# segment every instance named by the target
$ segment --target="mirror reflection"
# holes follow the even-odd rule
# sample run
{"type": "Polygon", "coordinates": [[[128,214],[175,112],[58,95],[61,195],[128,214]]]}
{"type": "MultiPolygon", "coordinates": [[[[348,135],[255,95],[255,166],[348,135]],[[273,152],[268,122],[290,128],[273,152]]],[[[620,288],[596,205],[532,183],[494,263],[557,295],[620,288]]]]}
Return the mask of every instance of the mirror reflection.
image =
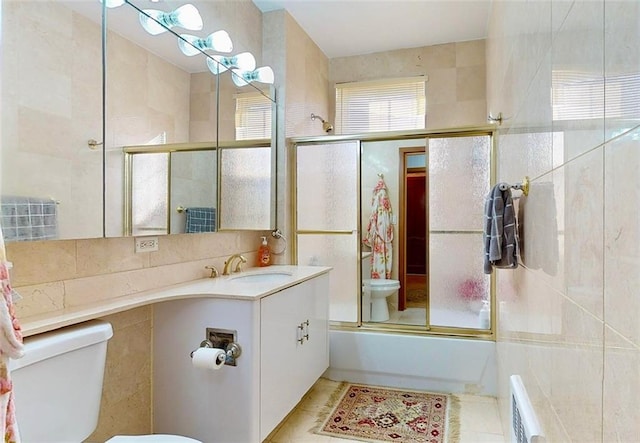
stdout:
{"type": "MultiPolygon", "coordinates": [[[[268,104],[270,119],[273,90],[254,87],[265,70],[250,75],[237,69],[227,58],[248,52],[256,55],[256,67],[261,67],[261,14],[256,7],[254,14],[244,14],[245,23],[238,23],[229,2],[192,1],[203,21],[202,31],[174,26],[172,30],[152,36],[141,26],[139,9],[174,11],[186,2],[169,0],[156,4],[145,1],[108,1],[107,6],[120,5],[107,10],[105,92],[105,108],[103,117],[103,94],[101,4],[98,0],[3,1],[2,28],[3,47],[2,80],[2,225],[8,241],[122,236],[126,231],[124,146],[172,143],[207,142],[215,146],[219,141],[271,137],[271,121],[263,123],[259,132],[254,129],[260,113],[255,107],[238,105],[252,94],[268,104]],[[210,68],[209,59],[217,60],[219,74],[215,75],[210,68]],[[232,41],[233,52],[226,52],[224,34],[232,41]],[[195,47],[200,55],[186,56],[195,47]],[[175,37],[184,33],[187,43],[175,37]],[[208,57],[203,56],[199,49],[207,50],[208,57]],[[245,110],[238,116],[237,108],[245,110]]],[[[154,209],[141,220],[139,234],[161,233],[180,222],[169,223],[170,219],[184,217],[167,207],[168,196],[161,200],[146,200],[145,204],[154,209]]],[[[211,201],[217,201],[216,188],[206,184],[211,201]]],[[[212,182],[218,182],[215,167],[210,173],[212,182]]]]}
{"type": "MultiPolygon", "coordinates": [[[[63,238],[102,237],[102,157],[100,149],[92,150],[86,145],[89,139],[102,140],[102,95],[101,30],[99,24],[69,8],[77,2],[12,0],[2,2],[2,168],[1,172],[2,206],[2,226],[6,241],[18,241],[63,238]]],[[[99,17],[100,4],[91,2],[99,17]]]]}

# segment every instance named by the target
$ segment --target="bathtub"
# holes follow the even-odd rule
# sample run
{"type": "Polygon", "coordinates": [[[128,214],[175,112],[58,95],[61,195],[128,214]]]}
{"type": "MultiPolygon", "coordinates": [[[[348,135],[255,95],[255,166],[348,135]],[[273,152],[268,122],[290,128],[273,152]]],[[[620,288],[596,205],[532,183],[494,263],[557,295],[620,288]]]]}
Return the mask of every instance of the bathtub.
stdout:
{"type": "Polygon", "coordinates": [[[330,366],[323,376],[332,380],[427,391],[497,396],[496,344],[492,341],[452,338],[436,336],[419,336],[363,331],[353,331],[331,330],[330,335],[330,366]]]}

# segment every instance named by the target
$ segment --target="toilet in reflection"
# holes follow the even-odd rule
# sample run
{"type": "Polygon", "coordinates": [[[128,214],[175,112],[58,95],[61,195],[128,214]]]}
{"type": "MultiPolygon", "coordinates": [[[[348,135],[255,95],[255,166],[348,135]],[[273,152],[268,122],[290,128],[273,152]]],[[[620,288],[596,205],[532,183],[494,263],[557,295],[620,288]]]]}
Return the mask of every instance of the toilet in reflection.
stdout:
{"type": "MultiPolygon", "coordinates": [[[[397,293],[400,287],[400,281],[391,279],[369,279],[362,279],[362,320],[365,322],[384,322],[389,320],[388,297],[397,293]]],[[[361,258],[361,268],[363,277],[371,275],[371,252],[363,252],[361,258]]]]}
{"type": "MultiPolygon", "coordinates": [[[[98,422],[106,357],[107,342],[113,335],[112,326],[106,322],[94,320],[85,323],[25,338],[25,354],[21,359],[11,360],[10,366],[15,397],[16,415],[22,442],[65,442],[72,443],[85,441],[94,431],[98,422]]],[[[110,443],[201,443],[197,440],[181,436],[156,434],[140,436],[116,436],[106,441],[110,443]]]]}
{"type": "Polygon", "coordinates": [[[389,320],[389,312],[387,298],[392,295],[397,293],[400,287],[400,283],[398,280],[388,279],[364,279],[362,284],[363,288],[364,300],[370,300],[370,316],[369,321],[376,322],[384,322],[389,320]]]}

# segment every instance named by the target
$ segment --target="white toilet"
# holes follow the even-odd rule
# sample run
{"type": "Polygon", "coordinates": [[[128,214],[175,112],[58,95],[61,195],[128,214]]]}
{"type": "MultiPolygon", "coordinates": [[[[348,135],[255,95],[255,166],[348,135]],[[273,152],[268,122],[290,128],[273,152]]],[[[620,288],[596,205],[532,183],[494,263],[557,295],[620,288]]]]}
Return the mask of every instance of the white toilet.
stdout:
{"type": "MultiPolygon", "coordinates": [[[[17,421],[22,441],[43,443],[48,442],[82,442],[95,430],[98,420],[107,347],[107,342],[113,334],[111,325],[106,322],[94,320],[77,325],[25,338],[25,354],[23,358],[10,361],[10,367],[14,390],[17,421]]],[[[143,442],[166,443],[202,443],[187,437],[164,435],[148,435],[144,436],[117,436],[110,439],[108,443],[139,443],[143,442]]]]}
{"type": "Polygon", "coordinates": [[[371,306],[370,321],[375,322],[383,322],[389,320],[389,313],[387,301],[387,297],[396,293],[400,287],[400,283],[398,280],[388,279],[363,279],[363,289],[366,294],[370,294],[371,306]]]}

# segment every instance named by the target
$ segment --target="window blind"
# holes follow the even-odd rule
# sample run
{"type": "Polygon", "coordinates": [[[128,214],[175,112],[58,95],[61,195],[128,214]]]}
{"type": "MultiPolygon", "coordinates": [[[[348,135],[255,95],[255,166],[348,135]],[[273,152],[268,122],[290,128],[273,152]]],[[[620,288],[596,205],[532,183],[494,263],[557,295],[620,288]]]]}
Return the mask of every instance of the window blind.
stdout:
{"type": "Polygon", "coordinates": [[[590,73],[558,70],[552,72],[552,96],[553,120],[577,120],[603,118],[605,111],[605,91],[606,93],[606,106],[607,118],[622,118],[637,119],[640,115],[640,76],[636,73],[629,74],[613,75],[606,78],[606,92],[605,90],[605,78],[590,73]]]}
{"type": "Polygon", "coordinates": [[[343,134],[419,129],[425,129],[425,110],[426,106],[425,87],[426,77],[414,77],[410,78],[368,82],[346,83],[336,85],[336,133],[343,134]]]}
{"type": "Polygon", "coordinates": [[[271,138],[272,120],[272,101],[264,95],[258,92],[235,94],[236,108],[235,118],[236,136],[236,140],[258,139],[271,138]]]}

